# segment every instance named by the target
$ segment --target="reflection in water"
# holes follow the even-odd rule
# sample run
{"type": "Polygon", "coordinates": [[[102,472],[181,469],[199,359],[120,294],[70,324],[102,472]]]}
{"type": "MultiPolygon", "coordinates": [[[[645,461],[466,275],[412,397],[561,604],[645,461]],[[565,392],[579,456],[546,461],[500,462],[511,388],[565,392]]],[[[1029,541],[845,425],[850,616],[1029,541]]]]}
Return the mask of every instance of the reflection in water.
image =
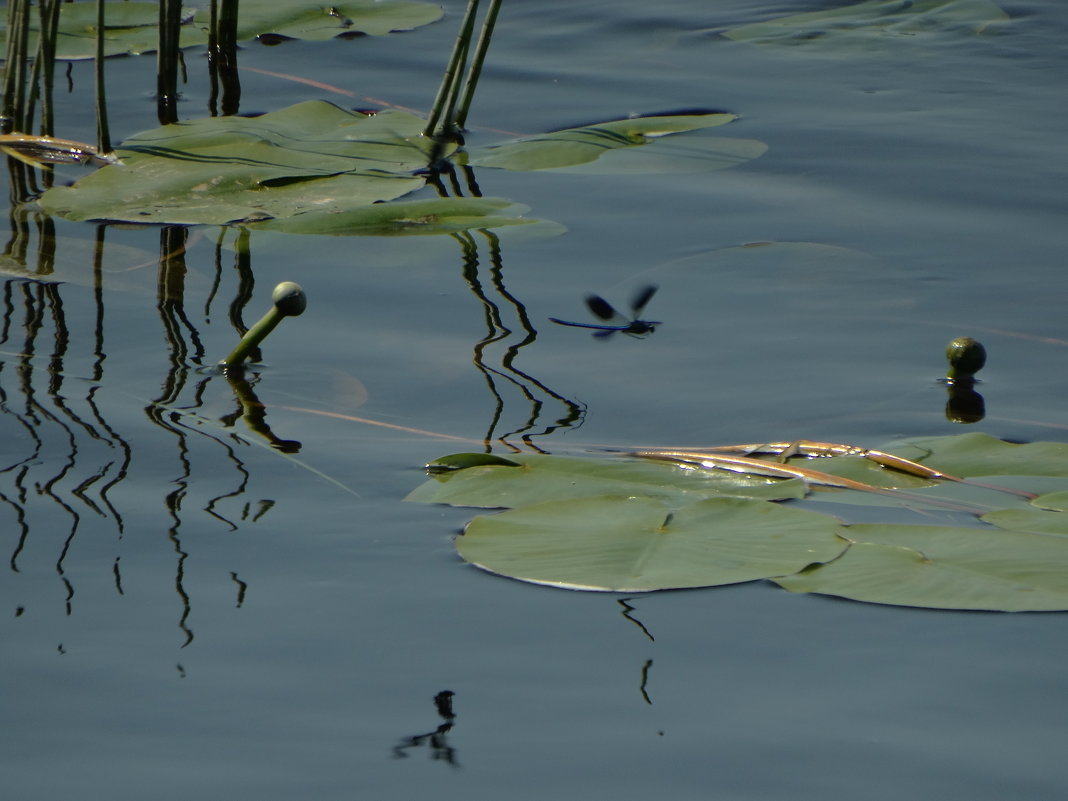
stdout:
{"type": "Polygon", "coordinates": [[[641,621],[630,614],[635,611],[635,607],[629,604],[630,598],[624,598],[616,600],[624,609],[622,613],[623,617],[635,624],[650,641],[655,641],[655,638],[641,621]]]}
{"type": "Polygon", "coordinates": [[[643,699],[648,705],[652,705],[652,702],[646,688],[648,683],[649,671],[653,664],[653,659],[647,659],[644,664],[641,670],[641,681],[639,689],[643,699]]]}
{"type": "MultiPolygon", "coordinates": [[[[518,436],[529,449],[545,452],[532,441],[536,437],[545,437],[560,429],[580,426],[584,418],[584,407],[556,392],[534,377],[515,367],[520,350],[536,340],[537,334],[522,302],[509,292],[504,283],[501,245],[499,237],[488,228],[451,234],[461,247],[463,278],[482,306],[487,333],[474,347],[473,363],[482,374],[494,401],[494,408],[482,442],[486,450],[491,451],[495,440],[514,451],[522,450],[507,440],[518,436]],[[488,293],[479,274],[481,261],[479,254],[480,240],[484,240],[489,252],[489,285],[514,313],[523,338],[506,346],[499,358],[500,367],[490,366],[488,353],[495,345],[503,345],[515,333],[505,322],[501,307],[488,293]],[[519,392],[531,410],[522,424],[504,433],[497,433],[507,404],[496,379],[501,379],[519,392]],[[562,414],[550,424],[540,423],[547,400],[563,407],[562,414]]],[[[441,197],[483,196],[470,166],[457,166],[445,159],[433,163],[427,175],[428,185],[433,187],[441,197]]]]}
{"type": "Polygon", "coordinates": [[[271,446],[284,453],[295,453],[300,451],[302,445],[300,441],[283,439],[275,435],[266,421],[267,408],[257,397],[253,388],[253,382],[258,379],[258,375],[252,380],[247,379],[245,367],[239,366],[224,368],[222,372],[231,387],[238,402],[238,408],[232,413],[219,419],[228,427],[233,426],[238,419],[243,419],[251,430],[269,442],[271,446]]]}
{"type": "Polygon", "coordinates": [[[500,243],[496,234],[484,229],[476,232],[489,243],[489,279],[492,287],[514,312],[523,333],[522,339],[507,346],[500,358],[500,368],[488,366],[486,357],[488,349],[512,336],[513,332],[504,322],[500,306],[488,296],[479,278],[479,259],[478,242],[471,232],[452,234],[461,245],[463,256],[463,277],[483,308],[488,334],[474,346],[474,363],[484,376],[490,392],[495,400],[495,407],[484,438],[485,448],[490,451],[495,440],[518,452],[518,447],[508,442],[508,438],[518,436],[531,449],[542,451],[533,441],[533,437],[544,437],[559,429],[581,425],[585,411],[582,406],[554,391],[537,379],[517,368],[514,363],[521,349],[534,341],[537,336],[523,304],[505,288],[500,243]],[[505,400],[498,388],[495,377],[503,379],[515,387],[530,405],[530,413],[522,425],[502,434],[496,433],[505,408],[505,400]],[[562,416],[537,430],[545,405],[545,396],[564,407],[562,416]]]}
{"type": "Polygon", "coordinates": [[[455,715],[452,704],[454,692],[446,690],[438,693],[434,698],[436,710],[443,722],[430,732],[406,737],[393,749],[394,758],[408,758],[408,750],[427,746],[431,760],[444,761],[455,768],[459,767],[455,748],[449,745],[447,736],[455,724],[455,715]]]}
{"type": "MultiPolygon", "coordinates": [[[[75,588],[64,567],[85,511],[112,520],[121,538],[124,522],[107,494],[126,474],[130,456],[129,446],[115,430],[107,425],[94,398],[95,387],[84,396],[85,410],[75,408],[69,397],[77,393],[68,391],[66,363],[71,342],[60,286],[47,280],[54,273],[56,240],[52,219],[17,206],[11,214],[11,237],[4,247],[4,260],[23,269],[9,270],[36,280],[10,280],[3,285],[3,323],[0,327],[0,345],[15,344],[18,350],[0,364],[0,411],[6,421],[16,423],[16,433],[3,437],[13,459],[0,473],[10,481],[11,492],[0,492],[0,500],[12,510],[18,534],[9,561],[12,571],[19,572],[21,557],[30,543],[30,506],[34,499],[47,499],[45,514],[51,519],[57,512],[61,522],[51,521],[51,530],[65,532],[58,546],[54,568],[64,589],[65,613],[71,614],[75,588]],[[3,382],[5,369],[14,365],[13,388],[3,382]],[[21,441],[26,445],[21,455],[14,450],[21,441]],[[36,240],[31,269],[31,243],[36,240]],[[51,343],[45,341],[51,329],[51,343]],[[21,342],[14,341],[21,331],[21,342]]],[[[100,341],[104,308],[95,294],[94,350],[91,359],[91,373],[95,380],[102,372],[103,355],[100,341]]]]}
{"type": "MultiPolygon", "coordinates": [[[[73,552],[101,546],[99,521],[107,521],[115,533],[114,548],[124,539],[129,513],[110,497],[130,475],[135,453],[128,437],[108,419],[121,419],[121,411],[107,410],[98,397],[105,378],[105,225],[95,229],[90,289],[55,282],[57,240],[51,219],[15,204],[10,216],[11,232],[0,258],[8,279],[0,285],[0,421],[0,510],[0,527],[9,532],[9,568],[13,573],[34,572],[33,559],[51,553],[52,569],[60,582],[65,615],[72,615],[77,595],[75,575],[66,565],[73,552]],[[81,324],[87,304],[91,313],[90,332],[81,324]],[[83,546],[76,547],[82,530],[93,532],[83,546]],[[75,298],[68,312],[65,296],[75,298]]],[[[227,376],[238,410],[204,430],[201,409],[208,385],[221,374],[204,368],[205,348],[184,306],[188,231],[174,227],[161,229],[156,304],[168,351],[158,395],[141,408],[156,429],[170,435],[174,449],[143,446],[137,451],[154,470],[164,464],[168,451],[177,456],[178,468],[159,492],[167,517],[163,529],[174,560],[173,584],[180,608],[177,622],[184,646],[193,641],[191,597],[185,586],[189,548],[182,542],[183,519],[196,474],[193,462],[203,445],[220,446],[236,480],[235,486],[208,499],[200,509],[235,531],[239,526],[218,510],[223,499],[241,499],[250,475],[225,431],[240,417],[259,435],[284,451],[300,445],[274,436],[265,423],[266,412],[245,376],[227,376]]],[[[247,236],[237,246],[239,294],[246,298],[252,294],[247,236]]],[[[239,506],[241,522],[254,523],[272,508],[273,500],[246,500],[239,506]]],[[[126,597],[120,556],[109,554],[110,583],[118,597],[126,597]]],[[[227,571],[236,588],[236,606],[242,607],[249,586],[234,571],[227,571]]],[[[214,469],[207,484],[213,489],[226,480],[226,473],[214,469]]],[[[145,512],[145,486],[135,486],[138,512],[145,512]]],[[[240,320],[241,308],[235,305],[229,313],[240,320]]]]}
{"type": "Polygon", "coordinates": [[[976,379],[955,379],[945,381],[948,395],[945,412],[946,417],[951,423],[970,424],[983,420],[985,416],[985,401],[982,395],[975,390],[976,379]]]}

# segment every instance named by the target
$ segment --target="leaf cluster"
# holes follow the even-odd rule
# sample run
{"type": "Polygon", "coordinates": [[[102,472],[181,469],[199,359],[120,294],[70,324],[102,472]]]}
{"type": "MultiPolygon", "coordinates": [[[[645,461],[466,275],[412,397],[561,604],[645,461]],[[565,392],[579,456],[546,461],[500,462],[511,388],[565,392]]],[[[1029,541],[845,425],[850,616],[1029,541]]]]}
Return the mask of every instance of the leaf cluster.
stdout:
{"type": "Polygon", "coordinates": [[[874,603],[946,609],[1021,611],[1068,611],[1068,444],[1043,442],[1020,445],[973,433],[959,436],[909,439],[887,446],[894,454],[969,480],[956,482],[922,481],[847,455],[804,460],[831,474],[879,474],[878,491],[815,489],[802,479],[770,480],[757,476],[647,462],[616,456],[584,457],[467,454],[444,457],[430,464],[432,479],[409,494],[408,501],[508,509],[473,519],[455,544],[463,559],[490,572],[530,582],[572,589],[627,592],[717,586],[767,578],[789,591],[821,594],[874,603]],[[796,501],[883,507],[890,521],[852,524],[796,501]],[[922,515],[922,524],[900,521],[905,515],[922,515]]]}

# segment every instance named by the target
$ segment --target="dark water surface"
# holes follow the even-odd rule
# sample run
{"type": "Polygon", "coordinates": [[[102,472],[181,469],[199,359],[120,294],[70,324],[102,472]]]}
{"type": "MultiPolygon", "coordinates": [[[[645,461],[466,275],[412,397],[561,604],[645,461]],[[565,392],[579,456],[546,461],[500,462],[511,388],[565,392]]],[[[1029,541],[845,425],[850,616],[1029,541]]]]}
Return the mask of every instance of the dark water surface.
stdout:
{"type": "MultiPolygon", "coordinates": [[[[471,142],[662,110],[724,108],[742,116],[714,134],[766,141],[762,158],[720,173],[608,176],[480,170],[484,194],[525,204],[531,216],[567,227],[500,230],[501,279],[493,279],[491,241],[476,235],[477,263],[451,238],[307,238],[253,233],[251,298],[242,314],[248,324],[266,307],[272,286],[296,279],[309,294],[309,313],[281,326],[252,377],[276,438],[301,442],[299,454],[283,457],[240,420],[233,389],[209,368],[235,344],[230,306],[250,291],[231,231],[196,229],[187,234],[184,271],[173,260],[160,267],[161,231],[108,228],[98,294],[91,267],[93,227],[56,220],[58,285],[15,280],[4,283],[0,346],[0,528],[9,565],[0,584],[4,798],[233,799],[1061,799],[1066,784],[1063,616],[930,612],[796,596],[763,584],[632,597],[555,591],[488,576],[458,561],[451,539],[472,511],[402,504],[429,459],[524,432],[547,451],[592,445],[698,444],[812,437],[875,446],[897,436],[961,433],[944,415],[943,348],[950,338],[981,338],[991,355],[982,386],[988,417],[977,427],[1002,438],[1064,439],[1068,7],[1054,2],[1002,4],[1011,19],[985,36],[950,30],[884,36],[846,54],[806,47],[757,47],[722,39],[723,28],[832,5],[790,2],[506,2],[471,120],[471,142]],[[651,338],[598,340],[546,317],[585,318],[581,298],[589,290],[619,302],[644,281],[661,285],[646,315],[665,322],[651,338]],[[488,332],[479,286],[513,333],[476,351],[488,332]],[[510,297],[523,306],[538,336],[511,355],[524,336],[510,297]],[[582,426],[556,426],[582,409],[582,426]]],[[[242,72],[242,111],[267,111],[313,97],[358,107],[365,95],[426,109],[463,9],[448,2],[445,21],[399,37],[247,46],[241,66],[301,76],[355,93],[356,99],[250,70],[242,72]]],[[[152,57],[109,61],[114,137],[154,127],[152,57]]],[[[79,96],[63,96],[60,135],[92,140],[91,66],[73,70],[79,96]]],[[[207,87],[199,51],[190,52],[184,118],[206,115],[207,87]]]]}

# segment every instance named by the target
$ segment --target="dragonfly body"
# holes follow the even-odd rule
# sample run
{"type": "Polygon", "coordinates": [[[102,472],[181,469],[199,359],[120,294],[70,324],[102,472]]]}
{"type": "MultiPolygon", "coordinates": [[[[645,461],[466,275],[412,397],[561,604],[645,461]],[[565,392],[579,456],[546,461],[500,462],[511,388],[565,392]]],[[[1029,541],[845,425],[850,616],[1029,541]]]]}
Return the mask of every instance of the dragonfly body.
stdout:
{"type": "Polygon", "coordinates": [[[550,321],[562,325],[591,329],[595,329],[594,337],[607,337],[619,332],[634,336],[642,336],[655,332],[655,326],[662,324],[658,321],[643,320],[638,318],[645,306],[656,292],[657,286],[647,285],[638,290],[631,303],[632,316],[628,317],[619,312],[603,298],[597,295],[590,295],[584,300],[593,315],[605,322],[599,323],[581,323],[550,317],[550,321]]]}

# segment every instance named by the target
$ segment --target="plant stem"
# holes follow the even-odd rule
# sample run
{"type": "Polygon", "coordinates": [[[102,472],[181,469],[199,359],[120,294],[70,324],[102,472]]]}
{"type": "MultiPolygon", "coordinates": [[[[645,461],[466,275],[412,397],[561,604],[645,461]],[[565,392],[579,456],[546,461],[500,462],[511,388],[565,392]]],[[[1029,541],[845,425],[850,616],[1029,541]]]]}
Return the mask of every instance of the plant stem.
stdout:
{"type": "Polygon", "coordinates": [[[242,364],[248,357],[282,320],[288,316],[299,316],[306,307],[306,298],[300,286],[293,282],[287,282],[277,284],[272,295],[272,308],[256,323],[247,331],[233,351],[221,364],[225,367],[234,367],[242,364]]]}
{"type": "Polygon", "coordinates": [[[444,135],[453,124],[450,118],[452,108],[455,104],[460,77],[467,55],[480,0],[468,0],[468,6],[448,64],[424,130],[424,135],[435,138],[444,135]]]}
{"type": "Polygon", "coordinates": [[[112,151],[107,115],[104,70],[104,42],[105,20],[105,5],[104,0],[97,0],[97,23],[95,61],[94,67],[95,81],[95,96],[97,131],[97,151],[103,155],[112,151]]]}
{"type": "Polygon", "coordinates": [[[29,133],[30,129],[25,126],[25,93],[27,46],[30,15],[30,5],[28,0],[11,0],[8,6],[7,28],[8,38],[3,91],[3,118],[0,132],[7,133],[14,131],[29,133]]]}
{"type": "Polygon", "coordinates": [[[177,110],[178,56],[181,22],[181,0],[160,0],[159,29],[159,42],[157,60],[157,115],[161,125],[171,124],[178,121],[177,110]]]}
{"type": "Polygon", "coordinates": [[[40,133],[46,136],[54,136],[53,92],[57,33],[60,8],[60,0],[43,0],[40,9],[40,38],[37,59],[41,62],[42,70],[41,98],[42,100],[40,133]]]}
{"type": "Polygon", "coordinates": [[[454,121],[455,127],[461,130],[465,129],[466,121],[475,90],[488,49],[501,4],[502,0],[491,0],[487,11],[476,47],[475,54],[468,72],[464,87],[462,98],[454,121]]]}

